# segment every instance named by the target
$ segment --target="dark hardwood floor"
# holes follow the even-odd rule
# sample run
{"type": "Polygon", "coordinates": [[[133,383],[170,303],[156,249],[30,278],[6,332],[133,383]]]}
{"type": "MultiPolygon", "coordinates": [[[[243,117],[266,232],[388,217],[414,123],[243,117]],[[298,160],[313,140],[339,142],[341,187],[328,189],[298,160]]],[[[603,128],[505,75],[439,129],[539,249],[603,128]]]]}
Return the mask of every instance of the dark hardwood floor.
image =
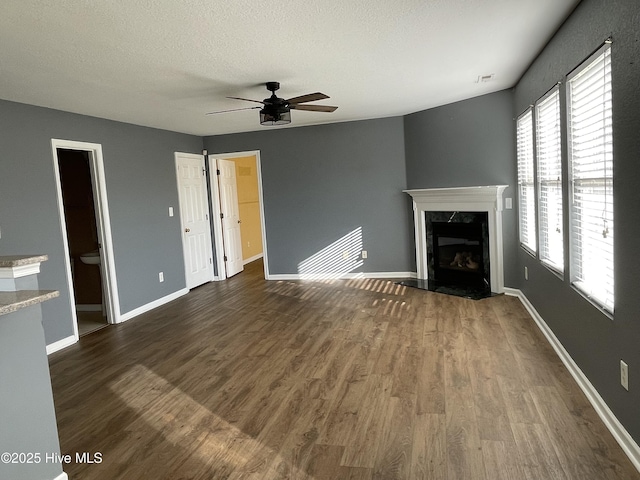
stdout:
{"type": "Polygon", "coordinates": [[[49,357],[62,454],[101,453],[102,463],[73,463],[63,466],[71,480],[160,479],[427,479],[632,480],[640,477],[517,299],[506,295],[475,301],[395,285],[387,280],[339,280],[327,282],[263,281],[261,262],[254,262],[242,273],[227,281],[207,284],[166,305],[117,326],[111,326],[82,338],[79,343],[49,357]]]}

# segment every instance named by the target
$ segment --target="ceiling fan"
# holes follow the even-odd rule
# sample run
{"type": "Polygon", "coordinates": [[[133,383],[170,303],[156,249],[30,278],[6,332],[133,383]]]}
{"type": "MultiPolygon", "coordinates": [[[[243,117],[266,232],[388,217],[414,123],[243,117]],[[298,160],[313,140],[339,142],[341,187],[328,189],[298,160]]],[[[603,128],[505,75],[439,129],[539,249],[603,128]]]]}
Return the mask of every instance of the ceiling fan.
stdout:
{"type": "Polygon", "coordinates": [[[328,96],[319,92],[303,95],[285,100],[276,96],[275,92],[280,88],[280,82],[266,82],[266,88],[272,93],[270,97],[260,101],[236,97],[226,97],[232,99],[252,102],[262,104],[262,106],[248,107],[207,113],[206,115],[210,115],[250,109],[260,109],[260,123],[263,125],[283,125],[291,122],[291,109],[319,112],[325,112],[330,113],[339,108],[335,106],[319,105],[309,105],[305,103],[319,100],[328,99],[328,96]]]}

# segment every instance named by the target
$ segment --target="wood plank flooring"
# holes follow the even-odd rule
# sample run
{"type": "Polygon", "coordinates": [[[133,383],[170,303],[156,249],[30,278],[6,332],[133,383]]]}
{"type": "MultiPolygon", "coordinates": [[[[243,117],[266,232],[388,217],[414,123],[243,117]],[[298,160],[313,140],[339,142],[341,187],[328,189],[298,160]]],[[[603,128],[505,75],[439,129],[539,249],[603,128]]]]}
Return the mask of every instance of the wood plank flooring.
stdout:
{"type": "Polygon", "coordinates": [[[49,357],[62,454],[102,453],[102,463],[73,463],[63,466],[71,480],[202,479],[391,480],[395,479],[474,480],[525,479],[632,480],[640,477],[516,298],[501,296],[475,301],[395,285],[387,280],[339,280],[328,282],[263,281],[261,262],[254,262],[241,274],[225,282],[207,284],[162,307],[117,326],[111,326],[82,338],[80,343],[49,357]]]}

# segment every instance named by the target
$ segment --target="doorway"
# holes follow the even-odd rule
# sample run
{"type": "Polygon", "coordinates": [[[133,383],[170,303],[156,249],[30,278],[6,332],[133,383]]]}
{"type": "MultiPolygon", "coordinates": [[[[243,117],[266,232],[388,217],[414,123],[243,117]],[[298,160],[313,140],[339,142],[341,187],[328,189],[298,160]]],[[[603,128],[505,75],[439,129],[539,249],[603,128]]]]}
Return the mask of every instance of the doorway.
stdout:
{"type": "Polygon", "coordinates": [[[74,325],[75,339],[117,322],[118,314],[115,301],[115,281],[109,219],[101,151],[101,145],[53,139],[52,144],[58,197],[58,201],[66,260],[67,274],[74,325]]]}
{"type": "Polygon", "coordinates": [[[260,151],[247,151],[224,154],[209,154],[210,187],[217,272],[216,280],[224,280],[238,272],[247,264],[263,258],[264,279],[269,279],[266,242],[266,235],[260,159],[260,151]],[[238,233],[234,227],[239,227],[238,233]],[[236,192],[231,194],[231,189],[236,192]],[[230,206],[225,204],[234,203],[230,206]]]}

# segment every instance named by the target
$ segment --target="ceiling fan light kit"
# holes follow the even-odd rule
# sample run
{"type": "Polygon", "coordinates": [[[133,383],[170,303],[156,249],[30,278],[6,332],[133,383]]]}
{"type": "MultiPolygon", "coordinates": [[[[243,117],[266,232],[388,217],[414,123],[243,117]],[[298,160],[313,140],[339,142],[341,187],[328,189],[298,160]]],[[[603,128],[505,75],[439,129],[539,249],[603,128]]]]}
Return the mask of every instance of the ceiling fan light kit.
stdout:
{"type": "Polygon", "coordinates": [[[289,109],[276,110],[264,108],[260,110],[260,124],[266,126],[279,125],[283,125],[291,123],[291,114],[289,109]]]}
{"type": "MultiPolygon", "coordinates": [[[[291,109],[295,109],[309,111],[331,113],[339,107],[323,105],[315,105],[301,104],[318,100],[328,99],[328,96],[319,92],[303,95],[285,100],[276,96],[275,92],[280,88],[279,82],[266,82],[266,88],[272,93],[270,97],[260,101],[236,97],[226,97],[232,99],[260,103],[264,106],[260,109],[260,124],[265,126],[284,125],[291,123],[291,109]]],[[[248,107],[243,109],[236,109],[213,112],[206,114],[208,115],[236,111],[241,110],[256,109],[261,107],[248,107]]]]}

